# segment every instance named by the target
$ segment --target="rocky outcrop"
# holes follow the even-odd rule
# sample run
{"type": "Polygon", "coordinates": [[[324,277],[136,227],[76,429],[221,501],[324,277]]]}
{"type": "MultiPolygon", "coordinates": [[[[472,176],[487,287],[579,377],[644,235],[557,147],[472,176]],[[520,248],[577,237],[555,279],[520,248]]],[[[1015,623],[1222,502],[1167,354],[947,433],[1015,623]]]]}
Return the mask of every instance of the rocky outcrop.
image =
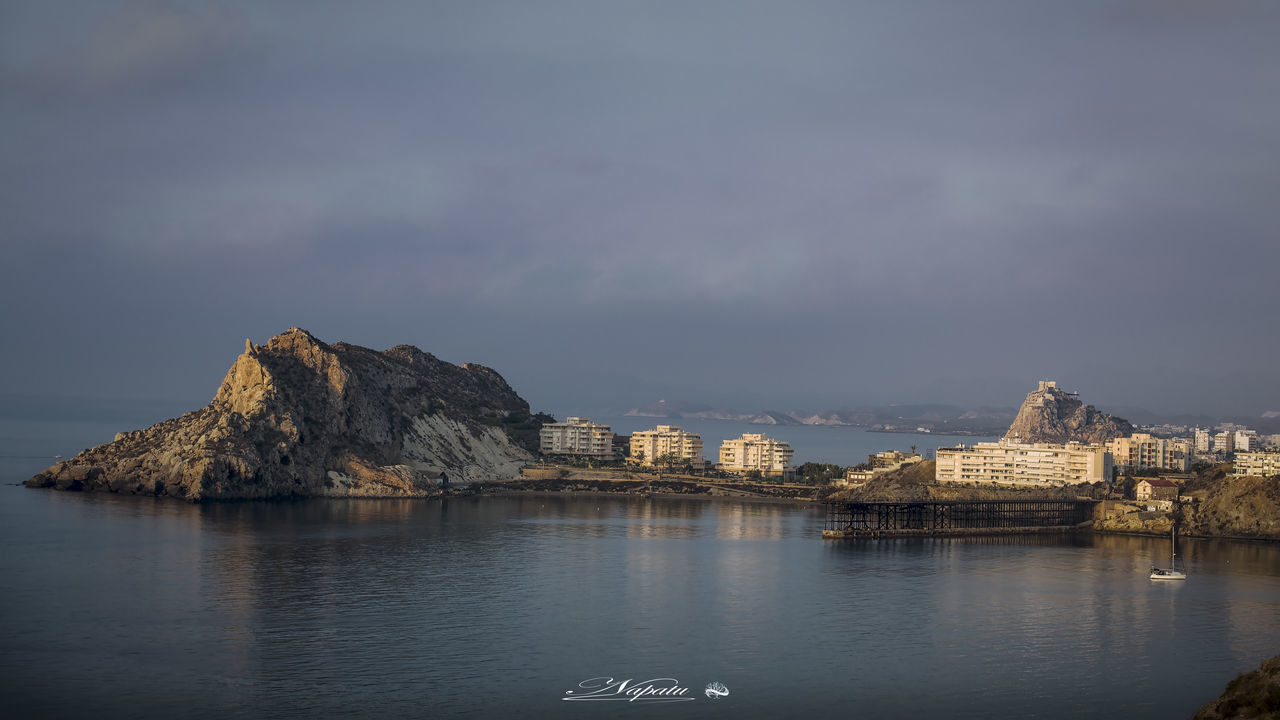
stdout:
{"type": "Polygon", "coordinates": [[[407,344],[381,352],[345,343],[327,344],[295,327],[261,345],[246,344],[208,406],[143,430],[118,434],[115,440],[58,463],[27,481],[29,487],[171,496],[191,500],[332,496],[345,497],[418,497],[436,494],[441,472],[453,480],[487,481],[512,478],[531,456],[501,429],[508,418],[529,416],[529,408],[496,371],[479,365],[454,366],[407,344]]]}
{"type": "Polygon", "coordinates": [[[1005,435],[1005,439],[1032,442],[1064,443],[1071,441],[1086,443],[1103,443],[1112,439],[1131,435],[1135,430],[1128,421],[1097,411],[1092,405],[1085,405],[1073,395],[1059,390],[1054,382],[1041,381],[1037,390],[1028,394],[1014,420],[1005,435]]]}
{"type": "Polygon", "coordinates": [[[1270,718],[1280,718],[1280,655],[1263,662],[1259,669],[1242,674],[1230,682],[1222,695],[1199,710],[1192,720],[1262,720],[1270,718]]]}
{"type": "Polygon", "coordinates": [[[1093,527],[1097,531],[1107,532],[1165,536],[1169,535],[1175,524],[1175,519],[1172,513],[1157,511],[1147,511],[1144,505],[1131,502],[1119,502],[1115,503],[1106,503],[1099,514],[1095,516],[1093,527]]]}
{"type": "Polygon", "coordinates": [[[1263,478],[1214,476],[1212,471],[1198,478],[1187,493],[1181,506],[1183,523],[1188,534],[1203,536],[1280,540],[1280,480],[1263,478]]]}

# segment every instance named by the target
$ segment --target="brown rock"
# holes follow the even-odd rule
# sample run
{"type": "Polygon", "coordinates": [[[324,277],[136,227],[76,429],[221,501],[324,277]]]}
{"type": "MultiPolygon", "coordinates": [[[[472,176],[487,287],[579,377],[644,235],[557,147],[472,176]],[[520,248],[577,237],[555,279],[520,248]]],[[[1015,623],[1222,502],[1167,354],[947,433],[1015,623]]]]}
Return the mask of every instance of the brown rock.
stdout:
{"type": "Polygon", "coordinates": [[[1039,388],[1027,395],[1005,438],[1028,442],[1064,443],[1071,441],[1086,443],[1103,443],[1114,438],[1130,436],[1135,430],[1128,421],[1099,412],[1092,405],[1084,405],[1078,398],[1059,389],[1051,382],[1041,382],[1039,388]]]}
{"type": "Polygon", "coordinates": [[[140,431],[118,434],[113,442],[90,449],[29,479],[28,487],[176,496],[188,500],[329,496],[372,497],[436,495],[435,479],[443,471],[456,480],[492,481],[511,478],[531,456],[491,420],[528,413],[529,407],[495,371],[478,365],[455,366],[409,345],[381,352],[345,343],[326,344],[296,327],[257,347],[247,340],[245,352],[235,360],[209,406],[140,431]]]}
{"type": "Polygon", "coordinates": [[[1194,720],[1264,720],[1280,718],[1280,655],[1263,662],[1259,669],[1243,674],[1231,681],[1221,696],[1203,707],[1194,715],[1194,720]]]}

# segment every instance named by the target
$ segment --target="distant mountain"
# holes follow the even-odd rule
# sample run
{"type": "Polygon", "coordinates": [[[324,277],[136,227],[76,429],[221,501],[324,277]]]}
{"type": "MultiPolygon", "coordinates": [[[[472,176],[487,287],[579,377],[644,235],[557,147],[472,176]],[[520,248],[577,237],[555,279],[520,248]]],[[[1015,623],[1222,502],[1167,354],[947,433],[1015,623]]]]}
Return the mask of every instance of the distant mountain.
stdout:
{"type": "Polygon", "coordinates": [[[1100,412],[1091,405],[1085,405],[1074,394],[1062,391],[1052,382],[1041,382],[1038,388],[1027,395],[1017,415],[1005,434],[1005,439],[1015,439],[1025,442],[1038,442],[1061,443],[1072,441],[1091,443],[1102,443],[1115,438],[1129,436],[1134,432],[1134,427],[1126,420],[1100,412]]]}
{"type": "Polygon", "coordinates": [[[948,405],[923,404],[831,410],[782,411],[770,410],[748,413],[691,402],[661,400],[654,403],[629,410],[626,416],[677,419],[705,419],[726,420],[766,425],[848,426],[891,431],[913,431],[920,427],[929,432],[969,434],[999,434],[1015,416],[1014,409],[985,407],[971,409],[948,405]]]}
{"type": "Polygon", "coordinates": [[[717,409],[701,404],[660,400],[649,405],[631,409],[624,414],[633,417],[648,417],[672,419],[702,419],[725,420],[767,425],[798,425],[802,423],[790,414],[776,411],[766,411],[758,413],[743,413],[729,410],[717,409]]]}

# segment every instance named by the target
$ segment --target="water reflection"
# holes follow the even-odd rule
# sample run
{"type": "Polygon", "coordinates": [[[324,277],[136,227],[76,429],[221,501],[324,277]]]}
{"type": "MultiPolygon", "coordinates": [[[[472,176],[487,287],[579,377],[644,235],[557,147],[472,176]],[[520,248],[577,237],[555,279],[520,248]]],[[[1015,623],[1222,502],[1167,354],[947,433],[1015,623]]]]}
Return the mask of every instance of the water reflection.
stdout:
{"type": "Polygon", "coordinates": [[[71,714],[73,708],[96,707],[109,714],[306,717],[338,714],[419,717],[427,706],[440,713],[551,715],[560,712],[560,692],[588,676],[661,674],[726,683],[735,693],[707,713],[729,717],[766,717],[855,706],[866,716],[1187,716],[1232,677],[1280,648],[1280,547],[1260,544],[1180,539],[1191,577],[1186,583],[1151,583],[1146,570],[1169,549],[1166,539],[1084,535],[821,541],[822,511],[802,506],[688,499],[532,496],[434,501],[330,501],[207,505],[11,489],[5,491],[2,617],[9,706],[29,714],[71,714]],[[57,679],[68,675],[86,679],[68,691],[57,679]]]}

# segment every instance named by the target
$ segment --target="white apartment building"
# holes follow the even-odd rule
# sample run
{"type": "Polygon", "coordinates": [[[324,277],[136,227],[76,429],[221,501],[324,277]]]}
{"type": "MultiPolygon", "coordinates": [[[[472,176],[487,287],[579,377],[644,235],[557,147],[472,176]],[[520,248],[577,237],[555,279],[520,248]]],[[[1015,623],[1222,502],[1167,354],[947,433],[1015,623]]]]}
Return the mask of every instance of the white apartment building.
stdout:
{"type": "Polygon", "coordinates": [[[670,457],[682,466],[690,465],[697,469],[705,468],[706,462],[703,456],[703,442],[700,435],[683,430],[678,426],[658,425],[655,429],[635,432],[630,439],[630,456],[633,461],[652,467],[659,458],[670,457]]]}
{"type": "Polygon", "coordinates": [[[564,454],[581,455],[608,460],[617,458],[612,446],[614,434],[609,426],[593,423],[589,418],[579,417],[569,417],[563,422],[543,424],[540,435],[541,452],[545,454],[564,454]]]}
{"type": "Polygon", "coordinates": [[[795,469],[792,464],[794,452],[789,443],[772,439],[763,434],[745,433],[740,438],[723,441],[719,453],[719,468],[733,472],[741,472],[758,471],[765,475],[787,477],[794,476],[795,469]]]}
{"type": "Polygon", "coordinates": [[[1196,454],[1208,454],[1212,452],[1212,446],[1211,442],[1212,438],[1211,434],[1208,429],[1196,428],[1194,438],[1196,454]]]}
{"type": "Polygon", "coordinates": [[[1280,475],[1280,452],[1271,451],[1267,452],[1237,452],[1235,457],[1232,475],[1240,477],[1246,476],[1259,477],[1268,477],[1280,475]]]}
{"type": "Polygon", "coordinates": [[[941,482],[978,484],[989,483],[1009,485],[1051,486],[1108,481],[1112,474],[1112,456],[1103,445],[1087,445],[1076,442],[1062,444],[1042,443],[1026,444],[1002,439],[996,442],[979,443],[971,447],[939,448],[936,454],[936,481],[941,482]]]}
{"type": "Polygon", "coordinates": [[[1247,452],[1258,449],[1258,436],[1257,431],[1249,429],[1237,429],[1234,434],[1234,448],[1235,452],[1247,452]]]}
{"type": "Polygon", "coordinates": [[[1146,433],[1136,433],[1129,437],[1113,439],[1107,443],[1107,449],[1112,454],[1114,466],[1130,469],[1149,468],[1160,468],[1186,472],[1189,468],[1192,452],[1191,442],[1185,440],[1158,438],[1146,433]]]}

